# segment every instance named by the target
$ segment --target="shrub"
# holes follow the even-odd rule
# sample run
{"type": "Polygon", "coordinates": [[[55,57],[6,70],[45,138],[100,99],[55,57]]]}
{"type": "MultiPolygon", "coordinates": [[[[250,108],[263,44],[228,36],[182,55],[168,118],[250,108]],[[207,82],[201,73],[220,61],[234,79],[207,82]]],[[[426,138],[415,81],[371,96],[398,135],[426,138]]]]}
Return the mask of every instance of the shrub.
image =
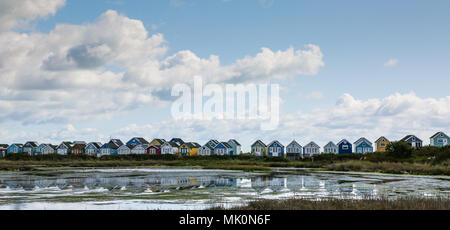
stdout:
{"type": "Polygon", "coordinates": [[[5,159],[10,160],[16,161],[19,160],[31,160],[31,156],[25,153],[19,153],[15,154],[7,154],[5,158],[5,159]]]}
{"type": "Polygon", "coordinates": [[[396,142],[391,142],[387,147],[387,153],[391,156],[398,158],[406,158],[411,157],[413,150],[409,143],[408,143],[404,141],[400,141],[396,142]]]}
{"type": "Polygon", "coordinates": [[[427,147],[423,149],[417,150],[417,155],[419,156],[423,155],[431,159],[431,163],[434,164],[439,164],[450,160],[450,146],[446,146],[444,147],[427,147]],[[427,149],[430,152],[426,152],[427,149]]]}
{"type": "Polygon", "coordinates": [[[32,156],[25,153],[19,153],[17,154],[8,154],[6,157],[7,160],[16,161],[60,161],[81,160],[97,160],[97,157],[84,154],[80,155],[62,155],[56,154],[40,155],[36,155],[32,156]]]}
{"type": "Polygon", "coordinates": [[[270,162],[289,162],[289,160],[285,158],[281,157],[270,157],[266,156],[262,158],[265,160],[263,161],[270,162]]]}

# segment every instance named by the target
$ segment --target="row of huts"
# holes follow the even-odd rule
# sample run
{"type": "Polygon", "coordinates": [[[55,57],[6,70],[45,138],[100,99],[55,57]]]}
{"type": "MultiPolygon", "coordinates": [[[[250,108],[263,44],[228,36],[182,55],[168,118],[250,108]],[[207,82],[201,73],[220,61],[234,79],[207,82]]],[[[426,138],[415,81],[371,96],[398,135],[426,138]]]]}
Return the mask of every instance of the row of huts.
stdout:
{"type": "Polygon", "coordinates": [[[155,155],[166,154],[186,156],[207,155],[237,155],[241,154],[241,147],[240,143],[233,139],[226,142],[220,142],[216,140],[212,140],[203,146],[195,142],[186,142],[179,138],[174,138],[169,141],[162,139],[154,139],[150,142],[141,137],[135,137],[124,144],[120,139],[112,139],[107,143],[103,143],[95,142],[87,143],[83,141],[67,142],[63,142],[59,145],[47,144],[39,144],[34,141],[30,141],[23,144],[0,145],[0,156],[4,156],[8,154],[26,153],[30,155],[46,155],[50,154],[71,155],[79,155],[83,154],[92,155],[100,157],[106,155],[148,154],[155,155]]]}
{"type": "MultiPolygon", "coordinates": [[[[255,141],[251,146],[251,153],[260,156],[276,156],[299,157],[309,157],[323,153],[328,154],[346,154],[357,153],[361,154],[374,152],[376,147],[376,152],[385,152],[390,142],[386,137],[382,136],[375,141],[375,147],[372,142],[367,139],[362,137],[353,143],[345,139],[341,140],[336,144],[331,141],[324,146],[322,151],[320,146],[314,142],[311,142],[304,146],[300,145],[297,141],[294,140],[285,147],[279,141],[273,141],[267,145],[260,140],[255,141]]],[[[450,144],[450,137],[442,132],[438,132],[430,138],[430,146],[442,147],[450,144]]],[[[414,148],[421,148],[423,145],[423,141],[415,135],[408,135],[400,140],[409,143],[414,148]]]]}
{"type": "MultiPolygon", "coordinates": [[[[150,154],[156,155],[163,154],[172,154],[183,156],[193,156],[200,155],[204,156],[217,155],[240,155],[242,152],[240,143],[233,139],[226,142],[221,142],[217,140],[211,140],[202,146],[195,142],[185,142],[180,138],[174,138],[169,141],[162,139],[154,139],[150,142],[141,137],[134,137],[124,144],[120,139],[112,139],[107,143],[92,142],[88,143],[82,141],[68,142],[63,142],[59,145],[45,144],[41,144],[31,141],[24,144],[0,144],[0,156],[6,156],[7,154],[24,153],[31,155],[44,155],[51,154],[70,155],[68,154],[77,155],[86,154],[100,157],[106,155],[150,154]]],[[[386,137],[380,137],[375,142],[375,148],[372,142],[363,137],[352,143],[345,138],[336,144],[331,141],[322,148],[313,141],[303,146],[294,140],[286,146],[275,140],[266,145],[263,141],[259,140],[255,141],[251,146],[251,154],[258,156],[285,157],[293,158],[300,157],[309,157],[323,153],[330,154],[344,154],[359,153],[361,154],[373,152],[376,148],[376,152],[385,152],[387,147],[390,142],[386,137]]],[[[449,136],[442,132],[438,132],[430,138],[430,146],[442,147],[450,144],[450,140],[449,136]]],[[[423,146],[423,141],[415,135],[409,135],[400,140],[406,142],[415,148],[419,148],[423,146]]]]}

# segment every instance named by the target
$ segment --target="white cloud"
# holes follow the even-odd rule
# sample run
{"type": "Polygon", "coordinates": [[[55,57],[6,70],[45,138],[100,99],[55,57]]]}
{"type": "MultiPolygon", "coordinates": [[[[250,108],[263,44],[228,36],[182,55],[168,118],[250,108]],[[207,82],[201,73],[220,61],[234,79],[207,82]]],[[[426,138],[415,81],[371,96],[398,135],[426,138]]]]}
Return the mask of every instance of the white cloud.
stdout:
{"type": "Polygon", "coordinates": [[[39,131],[28,131],[12,132],[7,130],[3,130],[0,134],[4,134],[5,137],[2,141],[6,143],[24,143],[27,141],[37,141],[40,143],[47,143],[58,144],[63,141],[84,141],[88,142],[93,141],[107,141],[108,137],[101,134],[97,129],[93,128],[89,128],[77,129],[73,124],[68,124],[59,129],[47,129],[39,131]]]}
{"type": "Polygon", "coordinates": [[[330,141],[337,142],[344,138],[354,142],[361,137],[366,137],[372,142],[381,136],[385,136],[391,140],[398,140],[409,134],[414,134],[423,140],[424,144],[428,144],[428,138],[438,131],[450,132],[450,96],[441,98],[421,98],[413,93],[403,94],[397,93],[386,97],[362,100],[356,98],[349,94],[342,95],[334,106],[316,109],[307,113],[281,113],[280,125],[276,130],[268,131],[260,130],[261,120],[167,120],[141,125],[132,124],[111,132],[89,128],[79,129],[70,124],[56,130],[45,130],[37,132],[20,131],[16,133],[5,129],[0,130],[0,134],[5,137],[4,142],[9,143],[20,141],[36,140],[40,142],[49,142],[58,143],[65,140],[108,141],[108,137],[119,138],[125,141],[135,136],[141,136],[147,139],[160,138],[170,139],[174,137],[180,137],[187,141],[194,141],[203,144],[211,138],[225,141],[232,138],[237,139],[243,146],[245,151],[249,150],[251,143],[258,139],[268,142],[278,140],[287,145],[294,138],[303,145],[313,141],[323,146],[330,141]]]}
{"type": "Polygon", "coordinates": [[[22,26],[32,20],[49,15],[54,15],[59,8],[65,4],[65,0],[2,0],[0,3],[0,31],[4,30],[8,30],[14,28],[18,26],[22,26]]]}
{"type": "Polygon", "coordinates": [[[235,77],[243,77],[252,79],[269,78],[277,78],[281,79],[291,75],[313,75],[317,74],[320,68],[324,66],[323,57],[320,47],[313,45],[307,45],[307,50],[295,50],[291,47],[285,51],[280,51],[274,52],[267,48],[262,48],[262,52],[253,57],[246,57],[243,59],[237,61],[232,67],[233,70],[239,74],[235,77]]]}
{"type": "Polygon", "coordinates": [[[131,125],[116,131],[113,136],[121,137],[126,139],[135,135],[141,135],[147,138],[159,137],[164,138],[179,137],[202,144],[212,138],[223,140],[235,138],[244,145],[245,150],[249,150],[250,144],[257,139],[268,142],[276,139],[287,145],[294,138],[302,144],[314,141],[322,146],[331,141],[337,142],[344,138],[354,141],[364,136],[373,142],[380,136],[385,136],[392,140],[397,140],[409,134],[414,134],[421,138],[426,144],[429,137],[438,131],[450,132],[450,122],[448,118],[450,114],[450,96],[438,99],[432,98],[421,98],[413,93],[403,94],[396,93],[387,97],[362,100],[358,100],[349,94],[345,94],[340,97],[335,106],[317,109],[308,113],[282,114],[279,129],[272,131],[260,131],[260,120],[212,120],[164,121],[141,126],[131,125]]]}
{"type": "Polygon", "coordinates": [[[28,123],[69,122],[92,119],[103,119],[148,105],[157,105],[162,103],[163,96],[175,83],[190,83],[194,75],[201,75],[206,83],[217,83],[255,81],[286,78],[291,76],[316,74],[323,65],[323,55],[318,46],[308,45],[305,50],[297,50],[290,48],[284,51],[275,51],[265,48],[254,57],[248,56],[227,66],[221,64],[218,56],[212,55],[208,58],[201,58],[191,51],[184,50],[167,57],[168,48],[162,34],[150,35],[141,21],[132,19],[110,10],[103,14],[94,23],[79,25],[59,24],[49,33],[24,33],[5,31],[0,33],[0,96],[1,122],[12,120],[28,123]]]}
{"type": "Polygon", "coordinates": [[[395,67],[397,66],[399,61],[397,60],[399,59],[391,59],[387,61],[384,65],[386,67],[395,67]]]}

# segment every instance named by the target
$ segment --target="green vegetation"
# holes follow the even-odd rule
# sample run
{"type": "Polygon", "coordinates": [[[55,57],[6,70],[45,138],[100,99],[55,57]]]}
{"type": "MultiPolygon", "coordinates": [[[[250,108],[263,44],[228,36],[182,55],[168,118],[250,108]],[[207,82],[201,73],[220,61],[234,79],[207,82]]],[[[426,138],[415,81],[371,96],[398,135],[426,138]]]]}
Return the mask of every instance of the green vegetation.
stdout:
{"type": "Polygon", "coordinates": [[[397,141],[399,142],[394,142],[390,143],[387,147],[387,151],[389,154],[389,155],[393,157],[402,159],[411,157],[413,152],[413,148],[410,145],[410,144],[404,141],[397,141]]]}
{"type": "MultiPolygon", "coordinates": [[[[329,199],[317,201],[314,201],[302,199],[276,200],[262,200],[250,202],[247,206],[230,208],[230,210],[256,210],[260,211],[269,210],[450,210],[450,199],[444,199],[438,198],[434,199],[418,198],[401,198],[396,200],[368,198],[369,199],[358,200],[336,199],[329,199]]],[[[221,207],[216,207],[211,210],[225,210],[221,207]]]]}
{"type": "Polygon", "coordinates": [[[416,163],[409,163],[405,162],[401,163],[389,162],[378,162],[356,161],[349,161],[345,162],[334,163],[324,166],[325,169],[331,171],[342,171],[365,172],[377,172],[381,173],[402,174],[430,175],[450,175],[450,167],[447,165],[435,165],[416,163]]]}
{"type": "Polygon", "coordinates": [[[179,157],[171,155],[127,155],[105,156],[99,158],[88,156],[68,156],[54,155],[32,156],[24,154],[15,154],[0,160],[0,170],[15,171],[29,171],[38,170],[39,168],[58,167],[70,168],[70,167],[93,168],[141,167],[161,167],[165,166],[174,167],[199,167],[207,169],[241,170],[248,171],[268,171],[272,167],[300,167],[304,165],[300,162],[290,162],[286,159],[266,158],[261,158],[250,156],[216,156],[206,157],[202,156],[186,157],[179,157]]]}
{"type": "Polygon", "coordinates": [[[442,147],[424,147],[420,149],[413,149],[402,142],[394,142],[388,146],[388,151],[384,153],[377,152],[363,155],[359,154],[323,154],[310,158],[292,161],[284,158],[270,157],[256,157],[249,154],[245,154],[238,156],[203,156],[181,157],[170,155],[124,155],[104,156],[100,158],[86,155],[75,156],[51,155],[30,156],[25,154],[12,154],[0,160],[0,170],[17,171],[30,171],[50,167],[71,167],[94,168],[139,167],[198,167],[209,169],[241,170],[248,171],[267,171],[274,167],[287,168],[316,168],[320,170],[372,172],[403,174],[430,175],[450,175],[450,146],[442,147]]]}

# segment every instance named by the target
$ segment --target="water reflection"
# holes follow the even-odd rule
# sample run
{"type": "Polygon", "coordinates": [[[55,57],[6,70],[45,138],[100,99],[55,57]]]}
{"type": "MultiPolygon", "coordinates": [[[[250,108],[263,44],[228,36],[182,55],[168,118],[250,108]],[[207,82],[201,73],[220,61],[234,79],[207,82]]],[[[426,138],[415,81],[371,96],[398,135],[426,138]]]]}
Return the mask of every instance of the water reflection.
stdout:
{"type": "MultiPolygon", "coordinates": [[[[361,182],[344,182],[330,178],[329,180],[321,180],[313,176],[295,176],[289,175],[269,176],[265,175],[251,176],[247,178],[231,177],[232,176],[224,177],[218,175],[206,176],[179,176],[175,177],[171,176],[164,177],[163,175],[159,176],[152,175],[135,177],[119,177],[115,176],[111,177],[106,174],[98,173],[90,175],[93,177],[69,178],[51,178],[39,179],[39,177],[0,179],[0,190],[18,190],[31,191],[57,187],[61,190],[77,190],[82,189],[95,190],[101,188],[105,188],[111,191],[124,189],[131,190],[139,190],[151,188],[158,190],[158,187],[162,188],[175,190],[191,188],[199,188],[226,187],[234,189],[249,188],[253,190],[257,193],[265,193],[270,192],[275,193],[286,192],[305,193],[310,192],[320,196],[338,195],[340,194],[373,196],[379,194],[378,189],[376,184],[365,183],[361,182]]],[[[401,193],[401,190],[394,186],[390,190],[395,193],[401,193]]],[[[410,189],[409,192],[413,192],[417,189],[410,189]]]]}
{"type": "Polygon", "coordinates": [[[210,176],[200,177],[155,177],[151,176],[142,178],[122,177],[109,177],[105,175],[94,174],[92,178],[76,178],[64,179],[60,178],[54,179],[34,179],[32,178],[16,180],[12,179],[0,179],[0,189],[6,189],[4,188],[19,190],[32,191],[38,188],[41,189],[56,187],[62,190],[70,188],[74,190],[79,189],[118,188],[125,188],[129,189],[138,188],[163,187],[169,187],[174,189],[178,189],[186,187],[232,187],[237,188],[244,185],[237,183],[244,180],[230,177],[223,177],[219,178],[210,176]]]}
{"type": "MultiPolygon", "coordinates": [[[[131,209],[151,208],[155,205],[159,209],[165,209],[169,207],[195,209],[216,205],[220,203],[231,204],[239,204],[259,198],[266,199],[279,199],[295,197],[313,199],[318,199],[331,197],[340,198],[360,199],[364,197],[382,197],[420,196],[449,197],[450,191],[450,181],[439,178],[403,176],[343,174],[309,173],[296,174],[281,172],[268,175],[253,173],[234,172],[214,170],[161,170],[157,171],[139,170],[124,170],[94,171],[77,171],[37,173],[0,173],[0,208],[30,208],[38,199],[46,204],[63,202],[62,207],[70,208],[75,204],[88,204],[88,202],[96,202],[94,207],[111,207],[99,202],[101,196],[101,201],[107,200],[113,203],[126,206],[128,200],[133,200],[135,206],[130,205],[131,209]],[[71,200],[76,195],[78,201],[71,200]],[[158,194],[164,195],[159,198],[158,194]]],[[[50,205],[49,209],[55,208],[55,205],[50,205]]]]}

